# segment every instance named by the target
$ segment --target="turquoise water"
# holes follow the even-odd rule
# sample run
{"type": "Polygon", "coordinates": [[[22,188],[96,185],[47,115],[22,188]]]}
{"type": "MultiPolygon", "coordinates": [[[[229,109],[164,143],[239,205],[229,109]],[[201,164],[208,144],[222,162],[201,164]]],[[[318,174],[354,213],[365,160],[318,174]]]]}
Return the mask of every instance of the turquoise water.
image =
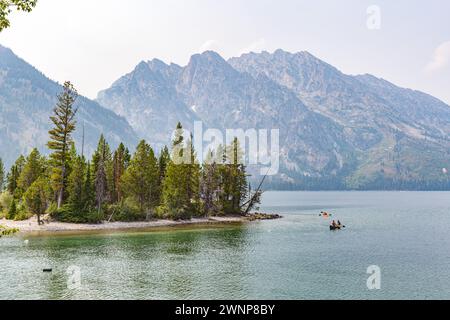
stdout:
{"type": "Polygon", "coordinates": [[[271,192],[265,194],[261,211],[283,214],[286,218],[218,229],[148,233],[29,238],[28,245],[19,237],[0,239],[0,299],[450,299],[450,192],[427,192],[271,192]],[[381,290],[367,289],[367,267],[377,265],[381,270],[381,290]],[[331,212],[348,227],[343,231],[329,232],[329,220],[317,216],[322,209],[331,212]],[[69,266],[79,266],[81,273],[81,287],[68,289],[66,271],[69,266]],[[43,268],[53,268],[53,274],[42,273],[43,268]]]}

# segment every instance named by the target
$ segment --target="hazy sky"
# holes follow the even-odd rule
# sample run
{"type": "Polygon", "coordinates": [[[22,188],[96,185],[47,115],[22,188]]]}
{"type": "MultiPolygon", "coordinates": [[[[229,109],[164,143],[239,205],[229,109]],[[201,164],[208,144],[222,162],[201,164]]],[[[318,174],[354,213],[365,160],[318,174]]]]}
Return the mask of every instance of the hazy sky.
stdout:
{"type": "Polygon", "coordinates": [[[225,0],[46,0],[39,0],[35,11],[30,14],[18,14],[12,16],[12,27],[0,34],[0,44],[9,47],[52,79],[59,81],[72,80],[82,94],[95,98],[99,90],[107,88],[119,77],[131,71],[140,61],[156,58],[185,65],[192,54],[208,49],[216,50],[226,58],[248,51],[274,50],[280,48],[293,52],[305,50],[332,64],[344,72],[352,74],[370,73],[405,87],[421,90],[434,95],[450,104],[450,1],[446,0],[370,0],[313,0],[225,0]],[[369,25],[376,28],[378,24],[376,10],[368,14],[367,9],[374,4],[381,10],[380,29],[370,30],[367,22],[370,17],[369,25]]]}

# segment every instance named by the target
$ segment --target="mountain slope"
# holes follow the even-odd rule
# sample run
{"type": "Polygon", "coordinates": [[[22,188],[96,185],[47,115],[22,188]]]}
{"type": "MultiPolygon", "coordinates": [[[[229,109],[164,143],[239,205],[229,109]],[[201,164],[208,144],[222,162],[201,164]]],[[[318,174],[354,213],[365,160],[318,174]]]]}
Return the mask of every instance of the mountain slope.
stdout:
{"type": "MultiPolygon", "coordinates": [[[[47,78],[33,67],[18,57],[9,49],[0,46],[0,155],[8,167],[16,159],[19,154],[28,153],[32,147],[37,146],[42,152],[47,153],[46,143],[48,139],[48,131],[51,126],[49,117],[57,101],[57,96],[62,90],[61,86],[47,78]]],[[[90,154],[95,149],[99,137],[103,132],[112,145],[116,145],[122,141],[131,146],[136,145],[137,137],[134,131],[125,119],[104,108],[96,102],[80,96],[75,106],[78,110],[77,116],[78,130],[73,134],[78,148],[81,148],[82,130],[83,123],[85,127],[86,154],[90,154]]]]}
{"type": "Polygon", "coordinates": [[[283,171],[288,172],[290,177],[298,175],[319,177],[325,174],[339,175],[343,169],[343,159],[352,157],[351,150],[343,138],[343,128],[330,119],[308,109],[293,93],[266,77],[255,79],[249,75],[238,72],[216,53],[206,52],[192,57],[188,65],[183,68],[177,68],[176,73],[169,73],[173,66],[165,65],[164,72],[153,68],[153,62],[139,65],[134,72],[118,80],[111,89],[101,92],[98,99],[101,104],[111,106],[115,112],[133,118],[133,114],[139,114],[140,121],[150,124],[158,122],[159,126],[150,125],[140,129],[143,136],[152,141],[162,144],[169,144],[169,134],[175,126],[177,118],[188,128],[192,128],[194,119],[201,120],[206,128],[233,129],[279,129],[282,123],[284,128],[280,132],[280,140],[283,171]],[[171,126],[161,131],[160,115],[172,119],[171,126]],[[176,77],[163,77],[162,74],[176,74],[176,77]],[[122,113],[122,106],[126,106],[126,114],[122,113]],[[167,132],[165,137],[159,136],[160,132],[167,132]],[[141,75],[142,70],[147,75],[144,79],[141,75]],[[166,84],[164,88],[160,87],[162,83],[166,84]],[[133,103],[139,98],[139,103],[133,103]]]}
{"type": "Polygon", "coordinates": [[[447,184],[449,178],[443,169],[450,167],[450,107],[437,99],[423,93],[398,87],[386,81],[369,75],[357,76],[346,75],[330,65],[305,52],[293,54],[278,49],[275,53],[248,54],[226,61],[215,52],[194,55],[187,66],[168,65],[158,60],[140,63],[134,71],[118,80],[111,88],[100,93],[98,99],[101,104],[128,118],[135,129],[150,141],[166,145],[178,119],[190,130],[194,120],[201,120],[206,127],[225,129],[241,128],[280,129],[281,167],[280,175],[272,180],[273,185],[296,188],[407,188],[447,184]]]}
{"type": "Polygon", "coordinates": [[[229,63],[237,70],[248,73],[255,77],[262,74],[291,90],[309,106],[316,110],[339,120],[347,126],[350,119],[365,126],[368,120],[374,120],[380,117],[383,122],[387,119],[390,125],[403,123],[405,131],[408,126],[414,127],[429,136],[446,140],[450,140],[449,106],[435,98],[421,92],[400,88],[386,81],[370,75],[356,76],[345,75],[337,69],[306,52],[294,54],[281,50],[277,50],[272,54],[265,52],[258,54],[250,53],[237,58],[230,59],[229,63]]]}
{"type": "Polygon", "coordinates": [[[150,62],[142,62],[136,67],[134,71],[115,82],[109,90],[99,93],[98,100],[103,105],[109,108],[119,115],[126,118],[140,136],[145,138],[159,145],[165,143],[168,136],[173,130],[179,121],[187,124],[191,124],[198,119],[193,111],[180,99],[174,85],[175,80],[181,71],[181,67],[174,65],[168,66],[158,60],[154,60],[150,62]]]}
{"type": "Polygon", "coordinates": [[[230,66],[224,59],[214,52],[206,52],[200,55],[194,55],[180,78],[177,85],[178,90],[189,103],[197,106],[196,110],[199,117],[210,126],[222,129],[241,128],[245,130],[250,128],[265,129],[280,129],[280,142],[281,162],[283,171],[291,179],[295,176],[306,176],[319,177],[325,175],[340,175],[344,169],[342,158],[349,161],[353,156],[349,147],[343,137],[343,128],[330,119],[309,110],[293,93],[264,76],[256,78],[239,72],[230,66]]]}
{"type": "Polygon", "coordinates": [[[229,63],[237,70],[257,77],[264,75],[295,93],[310,109],[335,120],[345,128],[345,139],[360,153],[358,166],[354,172],[347,180],[349,186],[358,187],[373,183],[381,178],[408,181],[437,181],[449,179],[443,173],[443,168],[448,168],[450,160],[450,107],[441,101],[424,93],[398,87],[389,82],[370,75],[356,76],[345,75],[337,69],[306,52],[292,54],[278,49],[272,54],[265,52],[258,54],[253,53],[230,59],[229,63]]]}

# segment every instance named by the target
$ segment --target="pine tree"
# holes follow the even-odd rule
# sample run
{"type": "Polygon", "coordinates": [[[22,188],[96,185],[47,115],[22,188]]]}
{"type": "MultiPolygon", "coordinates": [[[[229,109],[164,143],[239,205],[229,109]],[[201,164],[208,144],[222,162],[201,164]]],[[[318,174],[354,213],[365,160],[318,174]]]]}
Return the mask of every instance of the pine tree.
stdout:
{"type": "Polygon", "coordinates": [[[41,177],[32,184],[28,189],[24,195],[25,204],[30,212],[37,215],[38,220],[38,224],[41,225],[42,223],[41,219],[41,215],[45,214],[50,202],[50,196],[51,194],[48,181],[43,177],[41,177]]]}
{"type": "Polygon", "coordinates": [[[126,196],[130,198],[136,202],[141,213],[152,209],[159,204],[159,180],[157,160],[152,149],[145,141],[141,141],[138,146],[122,179],[123,190],[126,196]]]}
{"type": "Polygon", "coordinates": [[[86,176],[86,164],[83,157],[77,157],[72,164],[72,170],[70,175],[68,179],[68,185],[67,189],[69,194],[67,204],[72,213],[79,213],[85,210],[86,192],[85,188],[86,188],[85,180],[86,176]]]}
{"type": "Polygon", "coordinates": [[[45,159],[42,157],[37,149],[33,149],[29,156],[27,158],[22,171],[19,177],[18,182],[18,187],[25,192],[45,171],[45,159]]]}
{"type": "Polygon", "coordinates": [[[222,214],[222,210],[219,199],[220,191],[220,179],[219,164],[217,163],[216,154],[210,150],[208,154],[202,169],[201,178],[201,198],[203,210],[202,211],[204,216],[211,216],[218,215],[222,214]]]}
{"type": "Polygon", "coordinates": [[[231,171],[231,193],[232,197],[231,202],[231,214],[240,214],[242,211],[242,205],[247,197],[248,187],[246,169],[243,163],[243,152],[240,146],[240,143],[236,137],[230,147],[230,157],[232,160],[230,167],[231,171]]]}
{"type": "Polygon", "coordinates": [[[128,149],[127,150],[122,142],[114,153],[113,162],[113,189],[111,203],[121,202],[123,199],[123,191],[122,187],[121,180],[128,166],[130,161],[130,157],[128,149]]]}
{"type": "Polygon", "coordinates": [[[186,149],[190,158],[189,163],[183,165],[186,177],[186,193],[189,200],[188,210],[190,211],[192,215],[198,216],[201,215],[200,189],[201,168],[196,157],[196,153],[193,145],[192,136],[191,138],[187,143],[186,149]]]}
{"type": "Polygon", "coordinates": [[[181,166],[176,164],[171,160],[167,168],[166,177],[163,182],[162,203],[161,210],[168,218],[177,219],[186,219],[190,218],[190,214],[188,210],[189,205],[189,201],[187,196],[185,192],[186,191],[184,187],[186,179],[183,176],[183,172],[181,166]]]}
{"type": "Polygon", "coordinates": [[[53,129],[49,131],[50,139],[48,143],[48,148],[54,152],[51,155],[52,169],[52,173],[51,177],[53,188],[57,193],[57,202],[58,210],[62,206],[64,199],[64,195],[67,176],[68,155],[70,146],[72,139],[71,135],[75,129],[76,122],[75,117],[77,110],[74,110],[73,107],[78,95],[76,90],[70,82],[66,82],[64,85],[63,91],[58,97],[58,102],[53,111],[54,115],[50,117],[54,127],[53,129]]]}
{"type": "Polygon", "coordinates": [[[245,202],[248,195],[248,188],[246,172],[242,157],[243,153],[240,147],[238,139],[236,137],[232,144],[226,148],[219,150],[222,155],[222,163],[220,166],[220,183],[221,189],[220,202],[225,214],[230,215],[241,214],[243,209],[242,207],[245,202]]]}
{"type": "Polygon", "coordinates": [[[125,154],[124,159],[125,167],[127,168],[129,165],[131,161],[131,154],[128,148],[125,148],[125,154]]]}
{"type": "Polygon", "coordinates": [[[84,207],[86,212],[90,212],[93,207],[95,203],[95,192],[92,179],[92,175],[91,164],[88,162],[86,165],[86,170],[84,190],[84,207]]]}
{"type": "Polygon", "coordinates": [[[153,149],[150,146],[148,156],[148,160],[149,166],[148,164],[149,187],[149,200],[148,204],[149,208],[153,211],[159,205],[161,201],[161,186],[159,178],[160,176],[158,162],[158,160],[153,149]]]}
{"type": "MultiPolygon", "coordinates": [[[[75,142],[73,141],[71,141],[69,149],[69,151],[67,159],[67,164],[66,171],[67,179],[69,178],[76,163],[79,157],[76,149],[75,142]]],[[[67,199],[69,195],[67,188],[66,188],[64,196],[64,199],[67,199]]]]}
{"type": "Polygon", "coordinates": [[[5,170],[3,162],[1,158],[0,159],[0,193],[2,192],[4,188],[5,178],[5,170]]]}
{"type": "Polygon", "coordinates": [[[7,215],[7,219],[12,220],[14,219],[17,214],[17,206],[16,199],[13,198],[11,205],[9,209],[9,211],[7,215]]]}
{"type": "Polygon", "coordinates": [[[193,209],[197,210],[199,202],[198,200],[199,194],[198,186],[199,172],[199,165],[192,160],[195,159],[195,152],[193,152],[192,143],[188,142],[188,146],[184,142],[182,124],[178,123],[172,147],[172,152],[171,159],[167,167],[165,178],[163,182],[162,203],[160,209],[167,217],[175,219],[190,219],[194,213],[196,214],[199,212],[192,212],[193,209]]]}
{"type": "Polygon", "coordinates": [[[95,176],[95,193],[97,209],[100,214],[102,207],[107,197],[107,180],[105,163],[102,158],[99,158],[99,159],[95,167],[96,167],[95,176]]]}
{"type": "Polygon", "coordinates": [[[160,185],[162,185],[164,179],[166,174],[167,167],[171,159],[170,158],[170,154],[169,150],[167,146],[165,146],[161,151],[158,162],[159,169],[160,185]]]}
{"type": "Polygon", "coordinates": [[[230,169],[230,164],[227,157],[227,147],[220,145],[217,151],[218,170],[219,178],[219,189],[220,191],[218,196],[219,200],[220,207],[222,208],[223,214],[230,214],[230,207],[229,202],[231,198],[231,191],[230,189],[231,185],[230,176],[231,178],[230,169]]]}
{"type": "Polygon", "coordinates": [[[21,154],[12,167],[7,177],[7,190],[17,199],[18,199],[22,196],[23,190],[20,189],[18,185],[19,183],[19,179],[23,169],[26,161],[24,157],[21,154]]]}
{"type": "Polygon", "coordinates": [[[109,145],[106,141],[103,135],[101,135],[98,145],[97,149],[93,157],[93,163],[95,178],[95,188],[97,208],[100,213],[100,211],[102,206],[105,202],[109,202],[113,196],[114,191],[113,182],[113,165],[111,153],[109,145]]]}
{"type": "Polygon", "coordinates": [[[172,150],[171,159],[167,166],[162,188],[162,203],[160,210],[165,215],[170,218],[177,219],[182,219],[186,214],[187,208],[185,208],[187,202],[185,193],[182,192],[184,183],[182,166],[183,148],[183,142],[184,140],[182,132],[182,127],[180,123],[178,123],[175,133],[175,137],[172,143],[172,150]]]}

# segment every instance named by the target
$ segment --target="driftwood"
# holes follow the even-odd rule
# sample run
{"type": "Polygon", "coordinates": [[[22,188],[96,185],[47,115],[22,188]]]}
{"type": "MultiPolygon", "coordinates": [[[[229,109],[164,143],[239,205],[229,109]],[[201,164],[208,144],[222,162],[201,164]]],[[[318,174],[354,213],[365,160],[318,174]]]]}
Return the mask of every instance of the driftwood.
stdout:
{"type": "Polygon", "coordinates": [[[249,201],[243,204],[242,207],[242,208],[246,206],[247,206],[247,208],[244,213],[244,215],[248,215],[250,211],[253,207],[258,197],[261,193],[261,189],[267,177],[270,170],[269,168],[269,170],[263,178],[258,187],[256,191],[249,201]]]}

